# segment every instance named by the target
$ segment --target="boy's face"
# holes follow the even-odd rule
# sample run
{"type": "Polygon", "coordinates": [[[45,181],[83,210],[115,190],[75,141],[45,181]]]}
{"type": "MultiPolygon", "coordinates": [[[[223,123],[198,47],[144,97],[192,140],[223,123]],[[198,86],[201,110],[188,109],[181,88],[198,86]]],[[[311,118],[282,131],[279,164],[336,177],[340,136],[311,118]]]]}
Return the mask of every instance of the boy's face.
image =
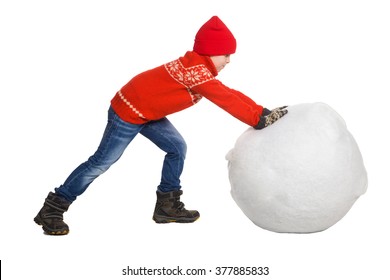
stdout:
{"type": "Polygon", "coordinates": [[[218,72],[220,72],[230,61],[230,55],[221,55],[217,56],[212,56],[210,57],[214,64],[218,72]]]}

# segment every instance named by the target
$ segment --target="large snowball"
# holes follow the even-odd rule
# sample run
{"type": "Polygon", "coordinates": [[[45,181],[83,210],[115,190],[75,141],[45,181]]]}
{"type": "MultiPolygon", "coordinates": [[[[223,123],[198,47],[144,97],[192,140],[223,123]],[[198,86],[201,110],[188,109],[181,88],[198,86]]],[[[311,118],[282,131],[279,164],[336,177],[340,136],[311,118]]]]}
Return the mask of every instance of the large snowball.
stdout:
{"type": "Polygon", "coordinates": [[[288,107],[289,113],[272,125],[262,130],[248,129],[238,138],[234,148],[227,155],[229,175],[231,186],[231,195],[238,205],[250,220],[260,227],[274,232],[306,233],[322,231],[337,223],[349,210],[360,195],[364,194],[367,188],[367,176],[360,151],[353,137],[346,127],[344,120],[330,107],[323,103],[312,103],[310,104],[300,104],[288,107]]]}

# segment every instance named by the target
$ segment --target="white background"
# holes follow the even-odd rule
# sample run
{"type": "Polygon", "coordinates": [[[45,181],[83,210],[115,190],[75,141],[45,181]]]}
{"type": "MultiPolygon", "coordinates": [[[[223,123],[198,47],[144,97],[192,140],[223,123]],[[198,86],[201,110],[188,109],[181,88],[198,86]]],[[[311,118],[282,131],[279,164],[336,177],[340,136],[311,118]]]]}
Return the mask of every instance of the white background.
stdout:
{"type": "MultiPolygon", "coordinates": [[[[122,269],[128,266],[153,268],[172,267],[214,269],[218,266],[268,266],[272,272],[265,279],[388,279],[389,235],[389,110],[387,102],[390,89],[390,22],[388,1],[302,1],[181,1],[23,1],[0,1],[0,51],[1,156],[0,253],[3,279],[150,279],[145,276],[134,277],[122,276],[122,269]],[[206,100],[187,110],[169,117],[188,142],[188,154],[182,180],[185,206],[201,211],[201,219],[192,224],[157,225],[152,220],[156,187],[164,154],[141,136],[136,137],[118,163],[93,183],[86,193],[76,200],[64,217],[71,229],[69,236],[59,237],[46,236],[33,220],[48,192],[62,183],[73,169],[95,151],[105,126],[108,106],[113,94],[134,75],[177,58],[192,48],[195,34],[202,24],[214,15],[218,15],[233,32],[238,42],[237,53],[231,57],[231,63],[217,77],[226,85],[241,91],[268,108],[284,105],[321,101],[331,106],[344,118],[362,153],[369,178],[368,190],[340,222],[323,232],[312,234],[278,234],[258,228],[245,216],[231,198],[225,156],[238,137],[248,127],[206,100]]],[[[222,279],[210,273],[202,277],[177,277],[181,279],[222,279]]],[[[224,277],[224,279],[254,279],[260,276],[224,277]]]]}

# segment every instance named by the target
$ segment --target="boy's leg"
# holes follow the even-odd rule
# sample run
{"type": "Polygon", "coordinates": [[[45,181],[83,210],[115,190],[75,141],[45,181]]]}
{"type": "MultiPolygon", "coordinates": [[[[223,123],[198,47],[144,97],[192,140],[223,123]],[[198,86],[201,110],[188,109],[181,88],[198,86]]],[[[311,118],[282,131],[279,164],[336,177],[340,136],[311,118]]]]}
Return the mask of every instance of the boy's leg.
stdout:
{"type": "Polygon", "coordinates": [[[157,189],[161,192],[177,191],[181,189],[180,182],[180,177],[182,173],[187,150],[187,147],[184,139],[166,117],[160,120],[147,123],[139,133],[150,140],[166,153],[163,164],[161,182],[157,189]]]}
{"type": "Polygon", "coordinates": [[[140,133],[156,144],[159,148],[166,152],[163,165],[161,181],[157,191],[157,200],[155,210],[152,218],[158,223],[176,222],[185,223],[193,222],[199,218],[199,212],[195,210],[186,210],[183,203],[179,200],[182,193],[180,183],[180,177],[183,170],[187,147],[183,138],[173,125],[169,121],[166,117],[160,120],[147,123],[142,129],[140,133]]]}
{"type": "Polygon", "coordinates": [[[138,125],[127,123],[120,119],[118,115],[110,108],[108,114],[108,122],[98,149],[87,161],[83,163],[74,170],[60,187],[55,189],[57,194],[71,202],[72,202],[87,189],[90,184],[99,176],[109,169],[109,167],[119,159],[128,145],[138,133],[142,129],[143,125],[138,125]]]}
{"type": "Polygon", "coordinates": [[[55,193],[50,192],[46,199],[42,208],[34,219],[37,224],[41,225],[46,233],[51,234],[60,235],[67,234],[69,231],[67,224],[63,222],[63,214],[77,197],[79,195],[83,193],[92,182],[96,178],[103,173],[114,163],[118,160],[128,145],[138,132],[142,129],[142,125],[135,125],[122,121],[110,107],[108,114],[108,122],[101,142],[96,152],[87,161],[83,163],[72,172],[67,179],[64,184],[57,188],[55,193]]]}

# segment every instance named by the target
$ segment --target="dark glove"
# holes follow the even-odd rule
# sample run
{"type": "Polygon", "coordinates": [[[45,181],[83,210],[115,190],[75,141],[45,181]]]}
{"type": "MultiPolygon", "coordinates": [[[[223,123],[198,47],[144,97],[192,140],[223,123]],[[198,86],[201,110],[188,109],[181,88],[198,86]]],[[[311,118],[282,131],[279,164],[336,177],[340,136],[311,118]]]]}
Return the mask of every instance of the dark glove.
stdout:
{"type": "Polygon", "coordinates": [[[269,115],[272,111],[271,111],[268,109],[264,107],[263,106],[263,110],[261,116],[265,116],[269,115]]]}
{"type": "Polygon", "coordinates": [[[254,128],[260,130],[258,129],[262,129],[272,124],[288,113],[287,106],[282,106],[284,107],[279,107],[272,110],[269,114],[265,115],[263,113],[260,117],[260,121],[259,122],[254,128]]]}

